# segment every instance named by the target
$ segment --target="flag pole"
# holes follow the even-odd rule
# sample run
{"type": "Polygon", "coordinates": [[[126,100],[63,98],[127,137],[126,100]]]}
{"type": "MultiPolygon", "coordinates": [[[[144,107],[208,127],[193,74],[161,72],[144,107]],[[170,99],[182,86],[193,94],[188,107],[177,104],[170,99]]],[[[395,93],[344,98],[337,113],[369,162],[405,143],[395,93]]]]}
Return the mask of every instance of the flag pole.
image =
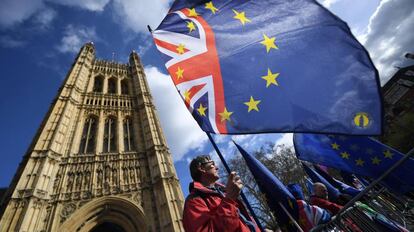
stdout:
{"type": "MultiPolygon", "coordinates": [[[[260,231],[264,232],[264,228],[263,228],[254,211],[243,192],[242,190],[240,193],[240,195],[246,206],[249,210],[253,218],[256,222],[257,226],[259,227],[260,231]]],[[[219,157],[222,163],[226,170],[230,175],[231,171],[220,151],[210,133],[208,132],[206,132],[207,135],[210,141],[219,157]]]]}
{"type": "Polygon", "coordinates": [[[370,183],[365,189],[358,194],[346,204],[345,205],[338,213],[338,215],[339,215],[349,208],[351,206],[357,201],[370,190],[376,185],[393,171],[397,168],[403,163],[410,158],[414,153],[414,148],[412,148],[404,157],[399,160],[385,172],[378,178],[370,183]]]}
{"type": "Polygon", "coordinates": [[[290,213],[288,211],[281,202],[278,202],[279,205],[287,215],[289,218],[294,224],[297,228],[299,232],[304,232],[300,226],[290,213]]]}

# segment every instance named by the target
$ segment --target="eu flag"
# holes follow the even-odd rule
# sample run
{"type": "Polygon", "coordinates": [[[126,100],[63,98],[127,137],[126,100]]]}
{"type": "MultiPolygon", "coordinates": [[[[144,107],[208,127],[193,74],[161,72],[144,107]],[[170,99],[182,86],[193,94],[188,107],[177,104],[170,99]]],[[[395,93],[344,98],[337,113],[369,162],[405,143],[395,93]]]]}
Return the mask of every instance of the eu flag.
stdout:
{"type": "MultiPolygon", "coordinates": [[[[299,159],[327,166],[358,175],[374,178],[378,178],[382,174],[401,158],[403,157],[403,154],[369,137],[353,136],[313,134],[294,134],[294,143],[296,154],[299,159]]],[[[414,159],[409,159],[396,170],[393,171],[389,176],[385,178],[382,184],[386,185],[390,190],[400,194],[409,192],[414,190],[414,159]]]]}
{"type": "Polygon", "coordinates": [[[209,1],[192,1],[176,0],[168,14],[153,34],[155,44],[165,60],[168,71],[178,91],[187,107],[203,130],[214,133],[233,134],[275,132],[313,132],[347,134],[379,134],[381,130],[381,106],[378,74],[366,51],[353,36],[345,23],[313,0],[209,1]]]}

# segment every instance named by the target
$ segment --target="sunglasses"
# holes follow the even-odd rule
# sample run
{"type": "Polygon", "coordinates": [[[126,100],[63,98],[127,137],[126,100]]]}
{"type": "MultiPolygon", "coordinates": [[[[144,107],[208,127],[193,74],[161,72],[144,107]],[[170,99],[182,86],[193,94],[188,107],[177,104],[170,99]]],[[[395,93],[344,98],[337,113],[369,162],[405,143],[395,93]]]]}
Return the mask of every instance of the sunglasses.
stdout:
{"type": "Polygon", "coordinates": [[[215,162],[211,160],[203,162],[202,163],[201,161],[200,166],[204,166],[205,164],[209,164],[210,163],[215,166],[215,162]]]}

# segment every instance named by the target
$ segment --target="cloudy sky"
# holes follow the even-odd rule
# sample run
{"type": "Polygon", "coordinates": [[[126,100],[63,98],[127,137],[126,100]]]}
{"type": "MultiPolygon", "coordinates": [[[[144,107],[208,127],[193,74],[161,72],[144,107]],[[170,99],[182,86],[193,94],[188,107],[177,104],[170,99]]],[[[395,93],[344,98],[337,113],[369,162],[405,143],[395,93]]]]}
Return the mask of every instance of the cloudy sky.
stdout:
{"type": "MultiPolygon", "coordinates": [[[[146,25],[156,28],[168,10],[171,1],[163,0],[0,0],[0,60],[2,84],[0,86],[0,145],[1,149],[0,178],[0,188],[8,185],[45,114],[72,63],[75,56],[81,46],[88,41],[93,41],[96,47],[98,58],[118,61],[126,64],[129,53],[133,50],[139,51],[164,131],[176,165],[177,171],[185,193],[189,180],[187,168],[189,160],[195,155],[208,153],[216,157],[206,137],[186,110],[169,78],[149,35],[146,25]]],[[[414,52],[414,0],[319,0],[322,4],[348,23],[353,33],[369,52],[380,74],[382,85],[386,82],[398,68],[410,64],[403,56],[406,52],[414,52]]],[[[229,142],[232,137],[248,150],[256,148],[267,141],[291,144],[291,134],[274,134],[272,135],[218,136],[215,138],[226,155],[233,155],[234,149],[229,142]]]]}

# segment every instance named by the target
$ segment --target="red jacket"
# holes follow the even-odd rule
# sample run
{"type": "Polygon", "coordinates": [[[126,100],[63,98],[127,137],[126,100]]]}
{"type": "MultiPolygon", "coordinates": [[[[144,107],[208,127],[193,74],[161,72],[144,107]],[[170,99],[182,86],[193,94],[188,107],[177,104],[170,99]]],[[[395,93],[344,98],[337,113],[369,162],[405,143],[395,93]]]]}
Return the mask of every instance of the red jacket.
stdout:
{"type": "Polygon", "coordinates": [[[315,205],[327,210],[333,214],[331,215],[336,215],[342,208],[342,206],[334,203],[322,198],[315,196],[311,196],[310,201],[311,204],[314,205],[315,205]]]}
{"type": "MultiPolygon", "coordinates": [[[[194,182],[190,184],[190,193],[185,202],[183,220],[184,228],[186,232],[250,232],[250,230],[240,218],[239,214],[237,209],[247,218],[254,222],[241,202],[237,200],[235,201],[205,187],[200,182],[194,182]]],[[[216,183],[216,187],[223,188],[224,186],[216,183]]],[[[259,230],[256,225],[256,232],[259,232],[259,230]]]]}

